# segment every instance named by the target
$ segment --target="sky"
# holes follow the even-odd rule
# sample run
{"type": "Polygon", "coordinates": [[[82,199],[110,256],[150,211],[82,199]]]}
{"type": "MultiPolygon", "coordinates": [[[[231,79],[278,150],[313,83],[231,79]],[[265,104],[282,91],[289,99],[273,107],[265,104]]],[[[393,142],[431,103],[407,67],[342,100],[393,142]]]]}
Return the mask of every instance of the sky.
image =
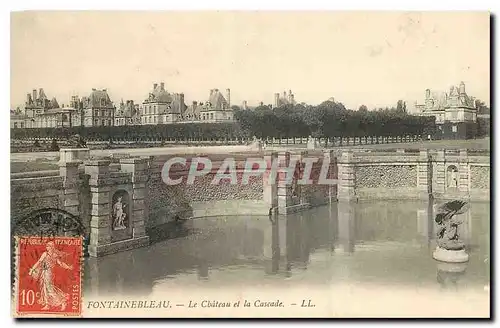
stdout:
{"type": "Polygon", "coordinates": [[[164,82],[169,93],[184,92],[186,103],[208,100],[210,89],[231,89],[231,104],[240,105],[244,99],[251,105],[273,103],[273,93],[292,90],[298,102],[317,104],[332,97],[354,110],[363,104],[370,108],[396,105],[397,99],[404,99],[410,107],[417,99],[421,103],[427,88],[438,91],[448,91],[450,86],[465,81],[467,94],[490,103],[490,18],[487,12],[334,12],[323,11],[276,12],[110,12],[89,11],[85,12],[19,12],[11,14],[11,109],[25,102],[26,94],[42,87],[49,98],[56,97],[60,105],[69,103],[71,95],[87,96],[93,88],[107,89],[113,102],[129,99],[140,102],[146,99],[154,83],[164,82]]]}

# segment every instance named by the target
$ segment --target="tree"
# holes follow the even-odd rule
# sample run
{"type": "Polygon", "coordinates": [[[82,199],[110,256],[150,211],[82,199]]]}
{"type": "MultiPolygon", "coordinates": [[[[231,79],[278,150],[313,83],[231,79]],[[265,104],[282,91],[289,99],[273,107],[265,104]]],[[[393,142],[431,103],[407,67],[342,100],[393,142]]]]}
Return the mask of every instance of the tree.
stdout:
{"type": "Polygon", "coordinates": [[[397,113],[398,112],[402,112],[406,113],[406,102],[405,102],[402,100],[398,100],[396,108],[397,113]]]}
{"type": "Polygon", "coordinates": [[[475,102],[475,106],[478,110],[478,114],[490,114],[490,108],[482,101],[478,99],[476,99],[475,102]]]}
{"type": "Polygon", "coordinates": [[[368,109],[366,105],[361,105],[358,110],[360,112],[366,113],[368,110],[368,109]]]}

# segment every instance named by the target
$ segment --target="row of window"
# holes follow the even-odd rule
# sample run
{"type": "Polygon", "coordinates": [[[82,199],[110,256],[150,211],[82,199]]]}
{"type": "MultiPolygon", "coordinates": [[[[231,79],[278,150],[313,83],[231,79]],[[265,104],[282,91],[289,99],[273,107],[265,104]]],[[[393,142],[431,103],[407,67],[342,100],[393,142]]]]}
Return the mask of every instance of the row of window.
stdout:
{"type": "Polygon", "coordinates": [[[115,119],[115,125],[119,126],[122,125],[126,125],[128,121],[129,122],[131,122],[124,118],[118,118],[120,119],[115,119]]]}
{"type": "MultiPolygon", "coordinates": [[[[159,114],[159,106],[155,105],[144,105],[143,110],[145,115],[146,114],[159,114]]],[[[171,109],[171,107],[167,105],[166,107],[167,111],[169,109],[171,109]]]]}
{"type": "MultiPolygon", "coordinates": [[[[94,123],[93,126],[111,126],[112,122],[110,119],[101,119],[103,120],[98,119],[94,119],[94,123]]],[[[88,123],[90,123],[89,121],[88,123]]]]}
{"type": "Polygon", "coordinates": [[[94,110],[94,116],[96,116],[107,117],[105,116],[111,117],[112,115],[112,111],[110,110],[100,110],[100,112],[99,114],[99,110],[95,109],[94,110]]]}

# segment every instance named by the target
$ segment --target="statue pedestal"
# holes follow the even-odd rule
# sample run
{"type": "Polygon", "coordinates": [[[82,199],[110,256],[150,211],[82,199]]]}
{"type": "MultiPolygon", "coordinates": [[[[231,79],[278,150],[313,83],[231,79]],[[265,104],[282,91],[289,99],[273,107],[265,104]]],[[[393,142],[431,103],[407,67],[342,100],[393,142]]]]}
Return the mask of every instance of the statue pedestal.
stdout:
{"type": "Polygon", "coordinates": [[[447,250],[437,246],[435,251],[433,253],[433,257],[434,259],[442,262],[457,263],[463,263],[468,261],[469,260],[469,256],[465,251],[464,249],[460,250],[447,250]]]}

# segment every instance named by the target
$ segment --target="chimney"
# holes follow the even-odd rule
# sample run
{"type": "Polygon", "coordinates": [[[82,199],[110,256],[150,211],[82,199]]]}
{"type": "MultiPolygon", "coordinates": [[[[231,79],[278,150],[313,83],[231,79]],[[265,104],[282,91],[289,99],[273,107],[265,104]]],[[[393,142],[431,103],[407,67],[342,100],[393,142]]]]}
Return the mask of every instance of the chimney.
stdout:
{"type": "Polygon", "coordinates": [[[247,110],[248,109],[247,102],[245,99],[243,102],[243,106],[242,106],[244,110],[247,110]]]}
{"type": "Polygon", "coordinates": [[[210,89],[210,96],[212,96],[214,92],[214,89],[210,89]]]}
{"type": "Polygon", "coordinates": [[[263,106],[263,102],[261,101],[259,104],[259,106],[263,106]]]}
{"type": "Polygon", "coordinates": [[[280,98],[280,94],[279,93],[275,93],[274,98],[274,107],[279,107],[280,98]]]}
{"type": "Polygon", "coordinates": [[[179,95],[179,104],[180,114],[183,114],[185,108],[184,95],[185,94],[181,93],[179,95]]]}
{"type": "Polygon", "coordinates": [[[426,89],[426,99],[429,99],[430,97],[430,89],[426,89]]]}
{"type": "Polygon", "coordinates": [[[228,107],[232,106],[231,105],[230,90],[228,87],[226,90],[226,99],[228,107]]]}
{"type": "Polygon", "coordinates": [[[460,83],[459,89],[459,93],[461,94],[465,94],[465,85],[463,81],[460,83]]]}
{"type": "Polygon", "coordinates": [[[283,93],[283,97],[286,101],[287,98],[287,95],[285,90],[283,93]]]}
{"type": "Polygon", "coordinates": [[[37,90],[35,89],[33,89],[33,101],[36,101],[37,97],[37,90]]]}
{"type": "Polygon", "coordinates": [[[295,102],[294,98],[294,94],[290,93],[289,98],[290,96],[290,102],[289,100],[290,104],[294,104],[295,102]]]}
{"type": "Polygon", "coordinates": [[[159,84],[155,83],[153,85],[153,90],[156,90],[158,85],[159,84]]]}
{"type": "Polygon", "coordinates": [[[31,94],[29,93],[27,93],[26,103],[29,104],[33,103],[32,102],[31,94]]]}
{"type": "Polygon", "coordinates": [[[161,82],[160,84],[160,88],[161,90],[165,90],[165,86],[164,82],[161,82]]]}

